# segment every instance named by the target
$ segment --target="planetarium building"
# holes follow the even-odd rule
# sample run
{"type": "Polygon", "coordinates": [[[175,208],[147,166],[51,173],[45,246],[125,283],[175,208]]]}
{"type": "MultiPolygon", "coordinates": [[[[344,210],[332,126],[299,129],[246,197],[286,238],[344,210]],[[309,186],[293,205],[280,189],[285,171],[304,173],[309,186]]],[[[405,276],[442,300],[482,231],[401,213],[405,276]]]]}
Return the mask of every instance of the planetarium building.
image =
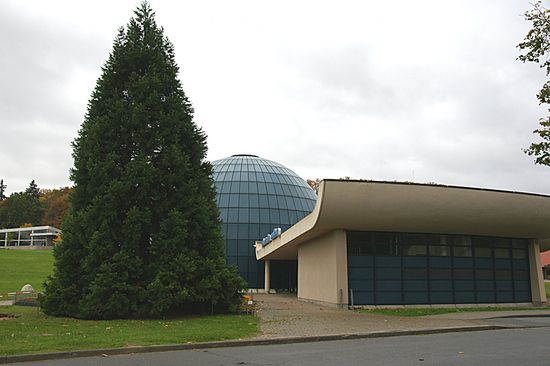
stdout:
{"type": "MultiPolygon", "coordinates": [[[[217,193],[217,201],[221,217],[227,259],[229,264],[236,264],[240,274],[247,282],[250,288],[265,288],[265,273],[264,262],[256,259],[254,243],[272,232],[274,228],[279,228],[284,232],[311,212],[315,206],[316,194],[296,173],[278,163],[252,155],[241,154],[232,156],[212,162],[217,193]]],[[[272,289],[295,291],[297,287],[297,258],[290,258],[272,261],[268,273],[272,273],[269,285],[272,289]]]]}
{"type": "Polygon", "coordinates": [[[305,217],[272,241],[256,242],[256,258],[266,263],[283,260],[297,260],[298,277],[297,292],[299,298],[335,305],[385,305],[445,304],[544,303],[546,299],[539,252],[550,249],[550,196],[516,192],[439,185],[370,181],[326,180],[321,182],[318,198],[313,212],[305,217]]]}

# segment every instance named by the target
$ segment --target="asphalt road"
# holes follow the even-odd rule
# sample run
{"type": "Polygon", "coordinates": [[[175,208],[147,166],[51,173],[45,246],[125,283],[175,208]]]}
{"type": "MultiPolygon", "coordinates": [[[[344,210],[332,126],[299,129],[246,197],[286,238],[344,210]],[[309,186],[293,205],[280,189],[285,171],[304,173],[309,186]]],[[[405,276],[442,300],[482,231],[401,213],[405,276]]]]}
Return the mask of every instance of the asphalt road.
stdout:
{"type": "MultiPolygon", "coordinates": [[[[374,339],[349,340],[283,345],[257,346],[166,352],[115,356],[82,358],[25,363],[18,363],[12,365],[69,366],[120,366],[139,365],[179,366],[186,365],[200,366],[207,365],[335,365],[339,366],[350,365],[484,365],[514,366],[523,365],[550,365],[550,328],[545,324],[547,319],[541,320],[539,328],[531,328],[425,335],[395,337],[374,339]]],[[[535,324],[537,319],[531,319],[535,324]]]]}

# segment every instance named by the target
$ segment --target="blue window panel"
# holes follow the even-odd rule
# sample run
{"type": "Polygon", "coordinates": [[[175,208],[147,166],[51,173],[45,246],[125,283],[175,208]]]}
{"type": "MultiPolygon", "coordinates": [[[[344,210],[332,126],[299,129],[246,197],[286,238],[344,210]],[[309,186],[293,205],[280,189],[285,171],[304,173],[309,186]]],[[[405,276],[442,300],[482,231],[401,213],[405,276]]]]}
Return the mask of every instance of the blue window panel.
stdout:
{"type": "Polygon", "coordinates": [[[374,264],[374,257],[372,256],[349,256],[348,259],[348,267],[372,267],[374,264]]]}
{"type": "Polygon", "coordinates": [[[496,284],[495,282],[497,292],[504,291],[512,291],[513,289],[513,281],[496,281],[496,284]]]}
{"type": "Polygon", "coordinates": [[[416,257],[403,257],[403,267],[419,268],[423,268],[427,267],[427,257],[417,256],[419,257],[414,256],[416,257]]]}
{"type": "Polygon", "coordinates": [[[249,207],[258,208],[259,206],[259,199],[258,195],[254,194],[250,194],[248,197],[248,203],[249,207]]]}
{"type": "Polygon", "coordinates": [[[429,282],[430,290],[433,291],[452,291],[452,281],[448,280],[432,280],[429,282]]]}
{"type": "Polygon", "coordinates": [[[237,223],[238,221],[238,209],[236,208],[230,208],[228,209],[227,210],[227,220],[224,222],[233,223],[237,223]]]}
{"type": "Polygon", "coordinates": [[[512,278],[512,271],[508,270],[495,270],[495,279],[498,280],[511,280],[512,278]]]}
{"type": "Polygon", "coordinates": [[[514,293],[515,301],[516,302],[531,302],[532,300],[530,292],[526,291],[517,291],[514,293]]]}
{"type": "Polygon", "coordinates": [[[375,263],[376,267],[401,267],[401,257],[393,256],[377,256],[375,260],[375,263]]]}
{"type": "Polygon", "coordinates": [[[268,209],[269,207],[268,196],[266,195],[260,195],[258,196],[259,202],[259,208],[263,208],[268,209]]]}
{"type": "Polygon", "coordinates": [[[267,194],[273,195],[277,194],[276,193],[275,185],[272,183],[266,183],[267,190],[267,194]]]}
{"type": "Polygon", "coordinates": [[[235,256],[229,256],[228,255],[227,260],[228,265],[232,266],[233,265],[237,266],[237,257],[235,256]]]}
{"type": "Polygon", "coordinates": [[[492,269],[493,267],[493,263],[492,259],[475,258],[475,266],[476,268],[485,269],[492,269]]]}
{"type": "Polygon", "coordinates": [[[227,224],[227,235],[226,239],[237,239],[238,237],[238,224],[227,224]]]}
{"type": "MultiPolygon", "coordinates": [[[[274,185],[275,190],[275,194],[278,195],[284,195],[284,193],[281,185],[277,184],[274,185]]],[[[268,189],[269,191],[269,188],[268,189]]]]}
{"type": "Polygon", "coordinates": [[[298,221],[298,217],[296,211],[289,211],[291,210],[288,211],[290,222],[293,223],[291,222],[296,222],[298,221]]]}
{"type": "Polygon", "coordinates": [[[495,269],[511,269],[512,265],[510,259],[495,259],[494,261],[495,269]]]}
{"type": "Polygon", "coordinates": [[[267,194],[267,187],[265,182],[261,181],[259,182],[258,183],[258,193],[261,194],[267,194]]]}
{"type": "Polygon", "coordinates": [[[229,198],[231,197],[227,194],[221,194],[217,197],[219,197],[218,202],[218,207],[228,207],[229,203],[229,198]]]}
{"type": "Polygon", "coordinates": [[[248,254],[249,244],[247,240],[239,240],[238,243],[238,256],[242,256],[248,258],[248,254]]]}
{"type": "Polygon", "coordinates": [[[426,280],[428,277],[428,270],[425,268],[404,268],[403,271],[403,278],[407,280],[426,280]]]}
{"type": "Polygon", "coordinates": [[[249,194],[240,194],[239,197],[239,206],[237,207],[249,207],[249,194]]]}
{"type": "Polygon", "coordinates": [[[293,201],[292,197],[285,196],[286,206],[289,210],[295,210],[296,207],[295,206],[294,199],[293,201]]]}
{"type": "Polygon", "coordinates": [[[480,280],[476,281],[476,289],[479,291],[494,291],[495,287],[495,282],[493,281],[478,281],[480,280]]]}
{"type": "Polygon", "coordinates": [[[282,184],[284,185],[281,185],[282,190],[282,194],[291,196],[292,194],[290,187],[286,184],[282,184]]]}
{"type": "Polygon", "coordinates": [[[229,207],[233,207],[234,208],[239,207],[239,195],[237,194],[233,194],[235,195],[230,195],[229,200],[229,207]]]}
{"type": "Polygon", "coordinates": [[[279,226],[279,225],[281,221],[280,219],[279,210],[275,209],[271,209],[273,210],[270,210],[270,221],[274,227],[279,226]]]}
{"type": "Polygon", "coordinates": [[[527,281],[514,281],[514,287],[516,291],[529,291],[530,289],[530,283],[527,281]]]}
{"type": "Polygon", "coordinates": [[[464,292],[456,291],[454,292],[455,302],[458,303],[468,303],[466,304],[474,303],[476,302],[475,293],[473,292],[464,292]]]}
{"type": "Polygon", "coordinates": [[[249,239],[248,234],[248,224],[246,223],[239,223],[238,226],[238,239],[249,239]]]}
{"type": "Polygon", "coordinates": [[[269,209],[260,208],[260,223],[269,224],[270,222],[269,209]]]}
{"type": "Polygon", "coordinates": [[[429,275],[430,279],[438,280],[442,280],[451,279],[452,277],[452,273],[450,268],[433,268],[429,270],[429,275]]]}
{"type": "MultiPolygon", "coordinates": [[[[239,184],[239,190],[241,194],[246,193],[248,193],[248,182],[244,181],[241,181],[239,184]]],[[[247,173],[242,173],[245,174],[247,173]]]]}
{"type": "Polygon", "coordinates": [[[476,280],[493,280],[494,278],[494,271],[489,269],[476,269],[475,272],[475,276],[476,280]]]}
{"type": "Polygon", "coordinates": [[[257,208],[250,208],[249,211],[249,222],[252,224],[259,223],[260,219],[259,215],[259,209],[257,208]]]}
{"type": "Polygon", "coordinates": [[[279,208],[278,206],[277,197],[275,196],[270,195],[269,197],[268,195],[268,202],[269,208],[273,209],[277,209],[279,208]]]}
{"type": "Polygon", "coordinates": [[[375,273],[376,278],[379,279],[401,279],[401,269],[399,268],[376,268],[375,273]]]}
{"type": "Polygon", "coordinates": [[[428,281],[426,280],[406,280],[404,281],[403,282],[403,287],[404,291],[428,291],[428,281]]]}
{"type": "Polygon", "coordinates": [[[376,292],[375,295],[376,304],[381,305],[395,305],[402,304],[402,293],[400,292],[376,292]]]}
{"type": "Polygon", "coordinates": [[[227,247],[226,248],[226,252],[227,256],[236,256],[238,252],[238,241],[236,240],[227,240],[226,243],[227,247]]]}
{"type": "Polygon", "coordinates": [[[428,304],[429,302],[429,297],[427,292],[404,292],[403,296],[404,300],[404,304],[428,304]]]}
{"type": "Polygon", "coordinates": [[[497,291],[496,294],[496,302],[514,302],[514,293],[512,292],[497,291]]]}
{"type": "Polygon", "coordinates": [[[354,290],[365,291],[373,291],[374,289],[374,281],[365,279],[359,280],[361,279],[358,279],[354,280],[350,280],[349,283],[349,288],[354,290]]]}
{"type": "Polygon", "coordinates": [[[230,193],[231,182],[223,182],[221,185],[220,193],[230,193]]]}
{"type": "Polygon", "coordinates": [[[511,262],[513,262],[513,268],[516,269],[521,269],[526,270],[529,268],[527,260],[521,260],[523,259],[517,260],[519,259],[515,259],[511,262]]]}
{"type": "Polygon", "coordinates": [[[232,194],[239,193],[239,188],[240,182],[233,181],[231,185],[230,192],[232,194]]]}
{"type": "Polygon", "coordinates": [[[280,219],[282,224],[285,225],[291,225],[291,223],[288,211],[286,210],[280,210],[279,215],[280,213],[280,219]]]}
{"type": "Polygon", "coordinates": [[[451,266],[451,258],[449,257],[431,257],[429,260],[429,266],[432,268],[450,268],[451,266]]]}
{"type": "Polygon", "coordinates": [[[243,222],[245,223],[249,222],[249,209],[245,207],[238,209],[239,221],[239,222],[243,223],[243,222]]]}
{"type": "Polygon", "coordinates": [[[483,291],[485,292],[479,292],[479,290],[476,294],[477,302],[482,303],[494,303],[495,301],[495,293],[493,292],[489,292],[483,291]]]}
{"type": "Polygon", "coordinates": [[[257,182],[253,181],[249,181],[248,184],[248,192],[252,194],[257,194],[258,192],[258,186],[257,182]]]}
{"type": "Polygon", "coordinates": [[[354,300],[354,304],[359,305],[374,305],[374,294],[373,292],[361,291],[355,291],[355,289],[353,294],[354,300]]]}
{"type": "Polygon", "coordinates": [[[246,256],[238,256],[237,259],[237,263],[240,271],[243,271],[245,274],[248,270],[248,257],[246,256]]]}
{"type": "Polygon", "coordinates": [[[247,224],[248,228],[248,234],[247,238],[252,241],[259,241],[263,238],[260,233],[259,226],[258,224],[249,224],[251,223],[247,224]]]}
{"type": "Polygon", "coordinates": [[[459,258],[455,257],[453,260],[455,268],[473,268],[473,266],[474,262],[473,262],[472,258],[465,258],[461,257],[459,258]]]}
{"type": "Polygon", "coordinates": [[[277,200],[277,204],[280,209],[288,209],[288,204],[287,206],[286,198],[283,196],[276,196],[277,200]]]}
{"type": "Polygon", "coordinates": [[[469,281],[455,280],[454,283],[454,290],[457,291],[473,291],[474,289],[474,281],[469,281]]]}
{"type": "Polygon", "coordinates": [[[525,249],[513,249],[512,252],[512,258],[517,259],[524,259],[527,257],[527,253],[526,253],[525,249]]]}
{"type": "Polygon", "coordinates": [[[349,268],[348,271],[349,275],[349,279],[370,279],[374,278],[374,273],[372,268],[349,268]]]}
{"type": "Polygon", "coordinates": [[[400,280],[376,280],[375,285],[376,287],[376,291],[401,291],[402,289],[402,285],[400,280]]]}
{"type": "Polygon", "coordinates": [[[227,234],[227,224],[223,223],[222,222],[221,229],[222,234],[224,237],[225,238],[227,234]]]}
{"type": "Polygon", "coordinates": [[[430,295],[430,302],[434,304],[449,304],[454,303],[453,298],[453,293],[448,291],[446,292],[431,292],[430,295]]]}
{"type": "Polygon", "coordinates": [[[474,270],[472,269],[454,269],[453,272],[453,278],[456,280],[473,280],[474,278],[474,270]]]}
{"type": "MultiPolygon", "coordinates": [[[[249,175],[247,171],[242,171],[240,177],[241,181],[243,181],[246,185],[246,182],[248,182],[250,178],[249,179],[249,175]]],[[[243,189],[246,191],[247,187],[243,189]]],[[[243,169],[246,170],[247,170],[247,168],[243,169]]],[[[240,191],[243,192],[243,190],[240,191]]]]}

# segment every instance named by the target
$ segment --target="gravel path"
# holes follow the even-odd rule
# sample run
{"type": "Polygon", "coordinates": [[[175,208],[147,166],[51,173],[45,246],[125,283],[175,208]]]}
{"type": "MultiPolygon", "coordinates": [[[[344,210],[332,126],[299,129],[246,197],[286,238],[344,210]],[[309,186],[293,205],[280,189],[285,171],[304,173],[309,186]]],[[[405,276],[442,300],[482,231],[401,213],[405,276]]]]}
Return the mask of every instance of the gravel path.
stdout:
{"type": "Polygon", "coordinates": [[[354,311],[336,309],[298,300],[295,295],[279,294],[255,294],[254,298],[259,304],[258,315],[261,321],[261,333],[260,338],[270,338],[300,336],[310,336],[374,332],[379,331],[404,330],[414,330],[464,326],[487,325],[484,319],[455,319],[424,317],[405,317],[365,314],[354,311]]]}

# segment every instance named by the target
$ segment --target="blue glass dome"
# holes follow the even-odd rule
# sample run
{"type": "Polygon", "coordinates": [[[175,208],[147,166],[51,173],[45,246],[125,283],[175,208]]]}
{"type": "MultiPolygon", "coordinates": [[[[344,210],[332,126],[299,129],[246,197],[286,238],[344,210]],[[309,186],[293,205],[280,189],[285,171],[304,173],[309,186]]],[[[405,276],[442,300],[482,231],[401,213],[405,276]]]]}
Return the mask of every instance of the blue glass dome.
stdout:
{"type": "MultiPolygon", "coordinates": [[[[217,194],[217,202],[220,212],[227,259],[229,264],[236,264],[242,277],[247,281],[250,288],[264,288],[264,275],[263,262],[256,260],[253,244],[267,235],[278,226],[284,231],[310,213],[315,206],[316,194],[303,179],[291,170],[278,163],[252,155],[241,154],[212,162],[217,194]]],[[[280,272],[283,277],[292,277],[291,271],[295,271],[295,263],[284,266],[282,262],[271,264],[272,282],[280,280],[283,284],[274,284],[271,288],[292,288],[292,278],[282,279],[276,272],[280,272]]]]}

